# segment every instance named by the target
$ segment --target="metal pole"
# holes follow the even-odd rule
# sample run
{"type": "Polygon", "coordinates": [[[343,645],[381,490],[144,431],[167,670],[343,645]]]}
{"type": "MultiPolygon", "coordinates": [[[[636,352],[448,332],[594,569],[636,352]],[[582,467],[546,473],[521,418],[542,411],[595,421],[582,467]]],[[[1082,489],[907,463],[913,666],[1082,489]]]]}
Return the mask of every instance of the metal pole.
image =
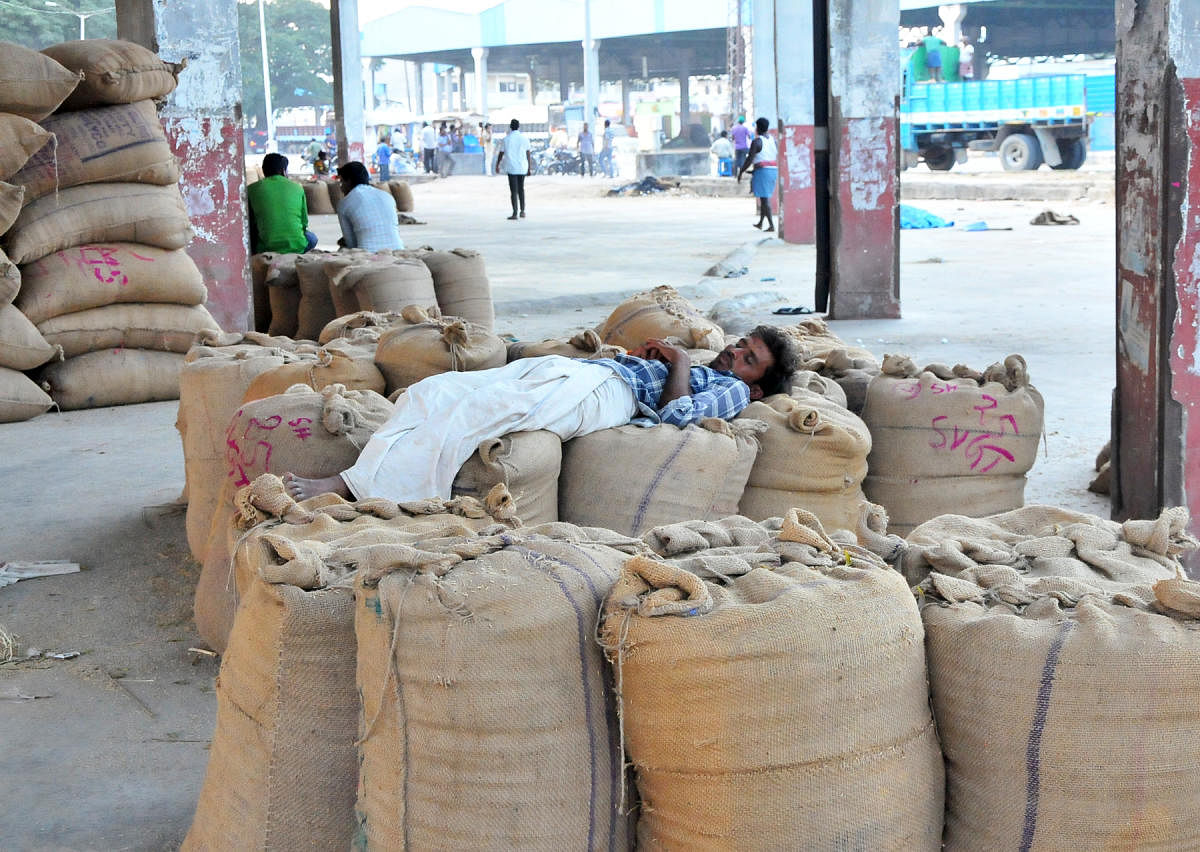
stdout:
{"type": "Polygon", "coordinates": [[[260,28],[260,38],[262,62],[264,94],[267,128],[267,139],[268,143],[275,139],[275,124],[270,89],[269,66],[265,25],[264,0],[258,0],[258,5],[260,28]]]}

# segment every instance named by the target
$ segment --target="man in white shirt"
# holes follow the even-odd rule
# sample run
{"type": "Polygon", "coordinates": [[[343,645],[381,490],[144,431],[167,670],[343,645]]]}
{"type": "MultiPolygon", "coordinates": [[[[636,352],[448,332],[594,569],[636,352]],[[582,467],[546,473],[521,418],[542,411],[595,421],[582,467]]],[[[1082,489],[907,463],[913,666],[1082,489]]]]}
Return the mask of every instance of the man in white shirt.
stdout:
{"type": "Polygon", "coordinates": [[[338,207],[338,216],[343,235],[338,244],[348,248],[359,248],[371,251],[385,251],[405,248],[398,233],[396,204],[391,194],[371,186],[368,172],[363,162],[353,161],[340,166],[338,176],[345,196],[338,207]]]}
{"type": "Polygon", "coordinates": [[[428,174],[436,171],[435,158],[437,139],[436,133],[428,122],[424,122],[421,131],[421,141],[424,171],[428,174]]]}
{"type": "Polygon", "coordinates": [[[510,121],[510,131],[501,142],[495,168],[498,174],[502,166],[508,177],[512,210],[512,215],[507,219],[514,220],[526,217],[524,183],[525,177],[533,171],[529,140],[519,130],[520,122],[515,118],[510,121]]]}

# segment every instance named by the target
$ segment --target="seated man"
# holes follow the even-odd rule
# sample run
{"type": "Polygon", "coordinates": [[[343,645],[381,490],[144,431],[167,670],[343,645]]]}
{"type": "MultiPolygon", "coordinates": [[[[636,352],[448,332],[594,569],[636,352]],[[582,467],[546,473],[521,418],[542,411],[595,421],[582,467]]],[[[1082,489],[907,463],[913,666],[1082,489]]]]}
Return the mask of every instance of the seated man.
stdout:
{"type": "Polygon", "coordinates": [[[785,390],[797,359],[791,341],[775,327],[759,326],[744,338],[726,348],[706,366],[691,366],[687,351],[661,340],[651,340],[629,353],[609,359],[577,360],[555,355],[517,360],[503,367],[486,370],[437,374],[412,385],[401,395],[391,416],[370,440],[353,467],[325,479],[305,479],[289,473],[283,476],[289,494],[297,501],[331,491],[349,499],[384,498],[400,502],[436,497],[449,500],[454,478],[482,440],[518,431],[549,430],[564,440],[629,423],[635,417],[684,427],[709,417],[733,418],[752,400],[785,390]]]}
{"type": "Polygon", "coordinates": [[[359,248],[371,251],[383,251],[405,248],[398,232],[396,202],[390,193],[371,186],[369,174],[363,162],[353,161],[339,167],[338,175],[344,195],[337,212],[343,235],[338,244],[348,248],[359,248]]]}
{"type": "Polygon", "coordinates": [[[250,184],[247,189],[251,254],[269,252],[288,253],[306,253],[317,246],[318,237],[308,229],[307,205],[303,187],[286,178],[288,159],[276,152],[265,155],[262,163],[263,179],[250,184]]]}

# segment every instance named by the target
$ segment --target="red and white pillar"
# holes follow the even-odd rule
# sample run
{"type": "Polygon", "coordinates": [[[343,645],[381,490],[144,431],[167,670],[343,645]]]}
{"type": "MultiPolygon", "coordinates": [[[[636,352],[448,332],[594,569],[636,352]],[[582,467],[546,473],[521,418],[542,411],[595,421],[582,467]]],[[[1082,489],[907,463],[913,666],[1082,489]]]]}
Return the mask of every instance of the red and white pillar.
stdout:
{"type": "Polygon", "coordinates": [[[816,189],[814,155],[815,138],[814,117],[813,7],[809,2],[778,2],[774,9],[774,30],[787,49],[776,52],[774,80],[779,139],[779,173],[780,237],[788,243],[811,244],[816,241],[816,189]]]}

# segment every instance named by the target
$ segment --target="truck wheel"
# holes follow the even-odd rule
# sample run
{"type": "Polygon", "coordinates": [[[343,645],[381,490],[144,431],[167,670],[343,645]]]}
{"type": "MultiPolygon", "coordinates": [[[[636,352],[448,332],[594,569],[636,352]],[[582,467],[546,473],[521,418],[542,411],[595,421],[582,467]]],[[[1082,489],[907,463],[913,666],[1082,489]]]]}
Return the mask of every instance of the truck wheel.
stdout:
{"type": "Polygon", "coordinates": [[[1078,170],[1086,160],[1087,152],[1087,145],[1082,137],[1068,140],[1064,139],[1057,140],[1062,163],[1051,167],[1056,170],[1078,170]]]}
{"type": "Polygon", "coordinates": [[[948,171],[953,167],[956,161],[956,156],[953,148],[934,148],[926,149],[923,153],[925,162],[929,169],[937,171],[948,171]]]}
{"type": "Polygon", "coordinates": [[[1035,170],[1042,164],[1043,158],[1039,145],[1035,137],[1027,134],[1014,134],[1007,137],[1000,146],[999,153],[1003,169],[1009,171],[1035,170]]]}

